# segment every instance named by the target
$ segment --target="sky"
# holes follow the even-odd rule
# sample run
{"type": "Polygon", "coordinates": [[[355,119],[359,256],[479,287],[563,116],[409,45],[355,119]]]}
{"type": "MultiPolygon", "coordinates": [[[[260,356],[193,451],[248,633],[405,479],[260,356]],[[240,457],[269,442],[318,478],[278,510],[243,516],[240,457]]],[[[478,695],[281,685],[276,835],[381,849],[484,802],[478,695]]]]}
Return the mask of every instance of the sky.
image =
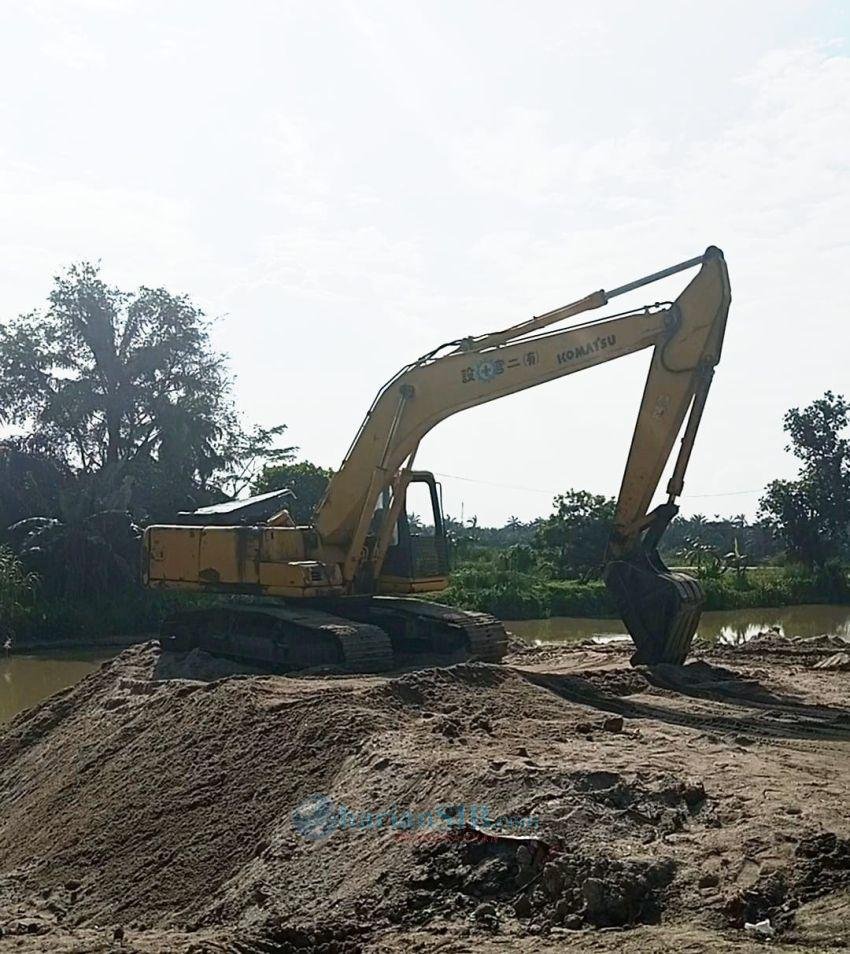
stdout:
{"type": "MultiPolygon", "coordinates": [[[[125,288],[152,285],[191,295],[214,320],[214,345],[230,355],[237,403],[249,422],[288,424],[287,439],[316,464],[337,467],[377,389],[400,367],[444,341],[494,330],[699,254],[712,243],[727,254],[733,297],[725,345],[685,484],[682,513],[754,515],[765,483],[797,472],[782,431],[782,414],[831,390],[848,393],[850,233],[850,4],[817,0],[536,2],[403,0],[226,3],[202,0],[0,0],[0,322],[43,305],[54,276],[76,260],[101,261],[104,280],[125,288]]],[[[446,511],[490,524],[548,513],[553,494],[572,488],[617,494],[648,364],[648,351],[458,414],[433,430],[421,445],[416,464],[440,475],[446,511]]],[[[681,276],[616,301],[609,311],[675,296],[688,279],[681,276]]]]}

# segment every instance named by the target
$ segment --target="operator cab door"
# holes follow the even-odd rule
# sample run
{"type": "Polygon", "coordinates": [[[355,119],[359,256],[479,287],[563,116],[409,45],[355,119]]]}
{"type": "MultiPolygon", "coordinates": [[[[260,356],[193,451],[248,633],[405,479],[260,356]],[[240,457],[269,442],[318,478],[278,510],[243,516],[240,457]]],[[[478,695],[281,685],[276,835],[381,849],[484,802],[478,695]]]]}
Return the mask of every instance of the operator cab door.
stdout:
{"type": "Polygon", "coordinates": [[[430,472],[414,471],[407,489],[405,504],[402,508],[391,544],[388,548],[378,581],[378,591],[385,593],[412,593],[442,590],[448,585],[448,549],[442,512],[439,486],[430,472]]]}

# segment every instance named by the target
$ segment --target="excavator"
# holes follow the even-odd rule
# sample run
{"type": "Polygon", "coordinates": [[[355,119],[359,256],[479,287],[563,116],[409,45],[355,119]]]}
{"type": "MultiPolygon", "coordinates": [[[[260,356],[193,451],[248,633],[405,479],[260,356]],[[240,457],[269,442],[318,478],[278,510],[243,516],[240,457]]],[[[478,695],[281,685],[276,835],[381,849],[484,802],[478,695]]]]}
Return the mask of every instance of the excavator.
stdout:
{"type": "Polygon", "coordinates": [[[616,508],[602,574],[636,647],[632,664],[683,664],[691,646],[705,597],[695,578],[666,568],[658,552],[659,541],[674,515],[722,343],[731,297],[727,267],[721,250],[711,246],[703,254],[608,291],[600,290],[572,303],[499,331],[447,342],[400,370],[379,392],[308,525],[296,526],[286,505],[292,494],[286,490],[182,514],[173,524],[148,526],[143,537],[143,583],[149,587],[223,594],[223,599],[173,615],[162,624],[162,647],[181,653],[196,649],[281,672],[328,667],[354,672],[377,672],[425,660],[438,665],[464,660],[499,662],[507,650],[504,625],[489,614],[462,611],[423,598],[448,587],[449,546],[441,502],[441,489],[432,473],[413,468],[420,441],[439,422],[456,413],[648,348],[653,351],[616,508]],[[658,303],[556,329],[550,327],[601,307],[622,295],[697,266],[698,270],[675,301],[658,303]],[[432,533],[421,533],[408,515],[406,501],[411,484],[430,501],[432,533]],[[679,434],[682,438],[666,490],[667,501],[649,509],[679,434]]]}

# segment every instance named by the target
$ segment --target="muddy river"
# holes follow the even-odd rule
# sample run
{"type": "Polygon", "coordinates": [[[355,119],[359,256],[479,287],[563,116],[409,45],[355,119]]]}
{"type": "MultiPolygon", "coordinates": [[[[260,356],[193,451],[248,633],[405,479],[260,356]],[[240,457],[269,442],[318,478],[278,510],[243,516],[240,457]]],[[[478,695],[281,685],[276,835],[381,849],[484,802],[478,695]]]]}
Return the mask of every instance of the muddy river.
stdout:
{"type": "Polygon", "coordinates": [[[58,691],[74,684],[98,667],[108,656],[101,651],[96,653],[80,651],[32,655],[8,655],[0,658],[0,722],[6,722],[19,711],[32,706],[58,691]]]}
{"type": "MultiPolygon", "coordinates": [[[[828,605],[804,605],[791,607],[705,612],[702,616],[698,632],[698,639],[711,642],[720,641],[731,644],[738,644],[746,641],[759,632],[775,627],[780,634],[804,638],[830,634],[850,637],[850,606],[828,605]]],[[[526,639],[543,642],[572,643],[588,639],[610,640],[628,638],[622,621],[615,619],[598,619],[563,617],[553,617],[549,619],[506,621],[507,628],[526,639]]]]}
{"type": "MultiPolygon", "coordinates": [[[[0,656],[0,723],[7,721],[18,712],[34,705],[56,692],[75,683],[94,670],[111,654],[102,650],[0,656]]],[[[739,643],[770,627],[777,627],[781,633],[801,637],[836,634],[850,637],[850,606],[809,605],[772,609],[708,612],[702,616],[698,637],[703,640],[739,643]]],[[[556,617],[539,620],[505,621],[508,629],[528,639],[543,642],[570,643],[590,639],[608,640],[627,637],[622,622],[617,620],[556,617]]]]}

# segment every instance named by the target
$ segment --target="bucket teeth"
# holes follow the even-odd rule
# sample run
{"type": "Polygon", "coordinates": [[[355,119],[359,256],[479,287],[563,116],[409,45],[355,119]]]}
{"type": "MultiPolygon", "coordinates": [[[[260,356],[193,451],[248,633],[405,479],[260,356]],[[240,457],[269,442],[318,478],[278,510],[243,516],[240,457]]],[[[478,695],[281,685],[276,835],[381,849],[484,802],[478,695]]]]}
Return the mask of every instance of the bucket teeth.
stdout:
{"type": "Polygon", "coordinates": [[[635,556],[613,561],[606,566],[605,581],[617,604],[621,616],[637,648],[631,660],[634,665],[672,664],[681,665],[685,661],[696,633],[705,599],[704,592],[696,580],[685,574],[671,571],[664,564],[657,552],[642,550],[635,556]]]}

